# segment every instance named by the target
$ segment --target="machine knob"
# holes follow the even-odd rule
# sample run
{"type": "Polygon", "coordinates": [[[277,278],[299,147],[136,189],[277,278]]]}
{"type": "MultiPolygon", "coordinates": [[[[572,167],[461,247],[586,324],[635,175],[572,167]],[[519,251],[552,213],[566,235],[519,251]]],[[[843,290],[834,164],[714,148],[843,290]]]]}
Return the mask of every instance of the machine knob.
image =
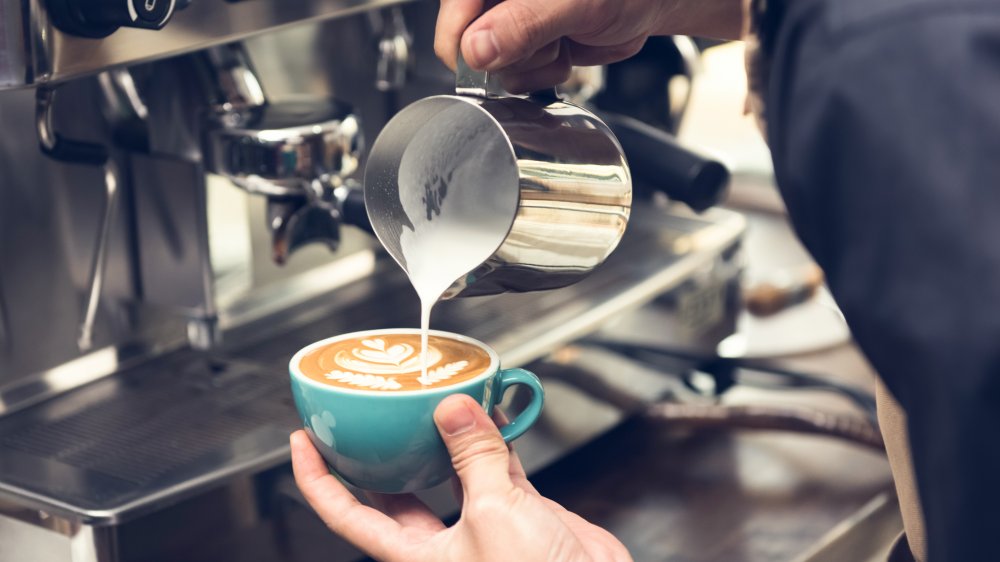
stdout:
{"type": "Polygon", "coordinates": [[[65,33],[80,36],[95,38],[106,37],[121,27],[130,27],[156,30],[164,27],[177,7],[178,0],[47,0],[49,14],[54,25],[65,33]]]}

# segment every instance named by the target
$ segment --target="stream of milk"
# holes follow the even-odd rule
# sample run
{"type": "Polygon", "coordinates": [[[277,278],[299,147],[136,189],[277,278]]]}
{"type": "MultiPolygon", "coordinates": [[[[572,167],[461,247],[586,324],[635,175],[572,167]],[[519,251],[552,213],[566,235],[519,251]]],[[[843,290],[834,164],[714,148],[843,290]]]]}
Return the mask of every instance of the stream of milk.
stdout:
{"type": "Polygon", "coordinates": [[[453,284],[485,262],[505,240],[518,205],[518,173],[507,140],[495,123],[483,116],[480,110],[463,103],[457,103],[423,126],[404,151],[398,173],[400,201],[413,227],[401,229],[400,246],[405,262],[404,266],[421,302],[421,332],[422,382],[429,385],[427,355],[431,310],[453,284]]]}

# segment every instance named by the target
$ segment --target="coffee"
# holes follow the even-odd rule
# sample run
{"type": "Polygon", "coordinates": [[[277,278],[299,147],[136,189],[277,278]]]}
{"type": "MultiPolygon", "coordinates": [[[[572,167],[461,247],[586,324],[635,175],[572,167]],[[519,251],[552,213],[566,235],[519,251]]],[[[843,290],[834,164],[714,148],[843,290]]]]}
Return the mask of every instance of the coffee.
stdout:
{"type": "Polygon", "coordinates": [[[497,354],[484,344],[460,335],[436,331],[429,334],[429,348],[432,365],[422,382],[420,374],[420,330],[403,328],[346,334],[309,345],[294,355],[289,364],[292,396],[310,440],[337,476],[360,489],[384,493],[408,493],[436,486],[454,476],[453,463],[432,417],[439,403],[452,394],[468,395],[490,414],[512,387],[528,387],[532,400],[513,421],[499,430],[507,443],[523,434],[538,419],[544,402],[542,384],[534,375],[522,369],[501,369],[497,354]]]}
{"type": "Polygon", "coordinates": [[[475,344],[435,335],[428,337],[426,374],[422,371],[421,350],[421,336],[417,334],[381,334],[342,340],[319,347],[304,355],[298,366],[301,373],[312,380],[332,386],[358,390],[394,392],[438,388],[463,382],[483,374],[491,366],[491,357],[487,351],[475,344]]]}

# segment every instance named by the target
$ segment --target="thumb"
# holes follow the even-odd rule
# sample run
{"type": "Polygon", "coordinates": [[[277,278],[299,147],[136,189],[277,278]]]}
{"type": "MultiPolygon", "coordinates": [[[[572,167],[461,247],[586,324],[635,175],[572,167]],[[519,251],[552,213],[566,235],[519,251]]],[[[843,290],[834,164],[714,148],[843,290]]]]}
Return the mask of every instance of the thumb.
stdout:
{"type": "Polygon", "coordinates": [[[488,494],[505,493],[514,487],[509,474],[509,450],[494,423],[477,402],[467,395],[461,394],[448,397],[439,404],[433,417],[449,453],[467,499],[488,494]]]}
{"type": "Polygon", "coordinates": [[[468,64],[475,69],[492,71],[501,69],[526,59],[542,48],[563,37],[587,31],[584,26],[593,26],[592,20],[584,20],[588,15],[593,16],[579,0],[505,0],[485,13],[469,26],[462,37],[461,45],[463,56],[468,64]]]}

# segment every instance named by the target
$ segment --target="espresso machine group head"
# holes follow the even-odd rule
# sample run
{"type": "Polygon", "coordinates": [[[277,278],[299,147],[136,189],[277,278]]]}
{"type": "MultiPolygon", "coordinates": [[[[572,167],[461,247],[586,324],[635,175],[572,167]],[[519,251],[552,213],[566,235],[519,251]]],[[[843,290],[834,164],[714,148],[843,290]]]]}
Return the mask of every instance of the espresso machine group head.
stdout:
{"type": "Polygon", "coordinates": [[[331,98],[304,96],[270,103],[243,45],[231,44],[205,51],[203,55],[208,88],[212,95],[206,139],[206,163],[209,171],[226,177],[249,193],[264,196],[268,201],[268,222],[273,238],[272,253],[275,263],[284,264],[295,250],[309,243],[320,242],[336,250],[340,240],[340,225],[350,223],[370,230],[360,187],[347,179],[358,170],[363,145],[363,134],[359,117],[349,106],[331,98]]]}

